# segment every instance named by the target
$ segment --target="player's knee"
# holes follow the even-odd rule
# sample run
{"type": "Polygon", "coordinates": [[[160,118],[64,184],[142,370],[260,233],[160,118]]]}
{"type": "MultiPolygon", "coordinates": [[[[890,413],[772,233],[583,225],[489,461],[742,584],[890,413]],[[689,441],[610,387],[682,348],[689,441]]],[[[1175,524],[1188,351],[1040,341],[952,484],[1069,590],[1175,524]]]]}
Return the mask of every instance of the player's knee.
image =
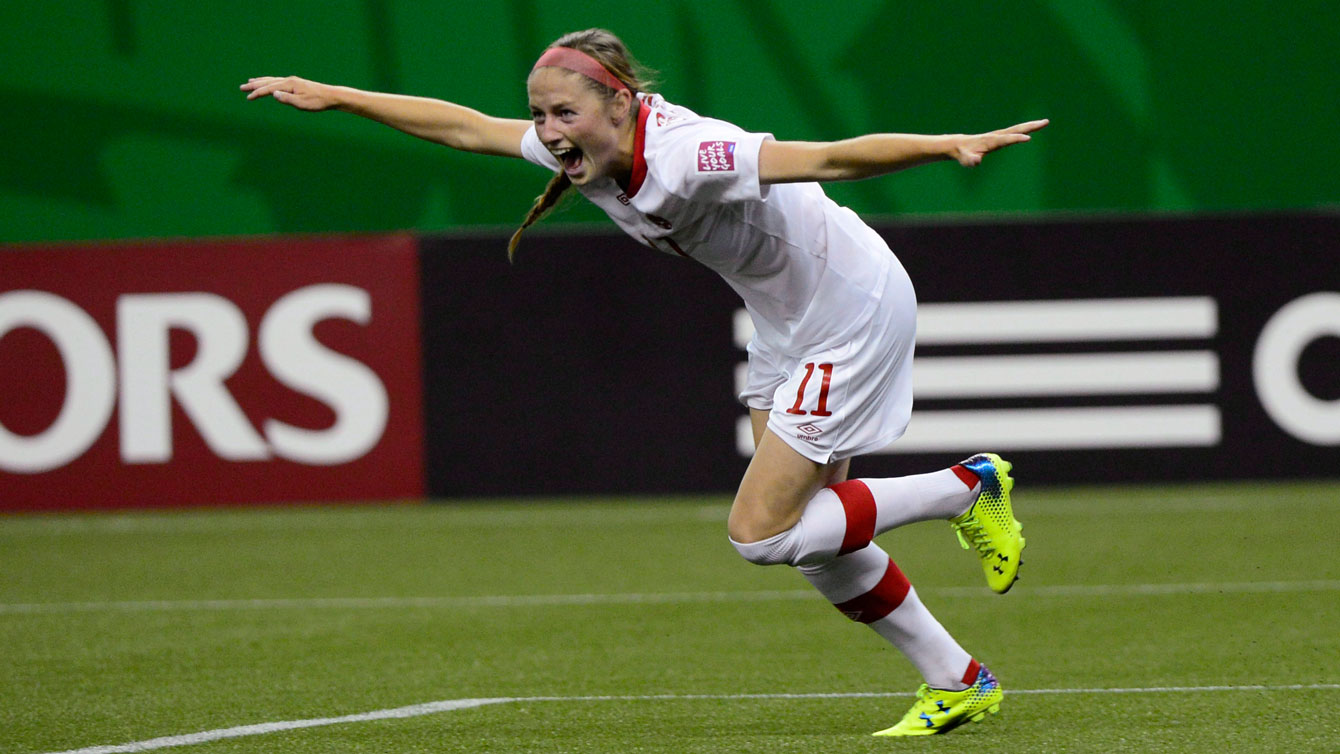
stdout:
{"type": "Polygon", "coordinates": [[[734,541],[744,543],[752,543],[767,539],[783,531],[789,527],[776,525],[776,523],[757,516],[748,515],[741,511],[739,505],[732,509],[727,522],[728,535],[734,541]]]}
{"type": "Polygon", "coordinates": [[[764,496],[742,489],[737,495],[728,518],[727,527],[730,540],[740,555],[750,562],[761,565],[794,564],[797,554],[796,550],[801,540],[799,529],[800,513],[781,515],[777,511],[784,508],[764,496]]]}
{"type": "Polygon", "coordinates": [[[800,517],[798,512],[791,516],[780,516],[775,513],[776,505],[769,505],[766,499],[756,496],[747,496],[742,492],[737,494],[727,521],[728,534],[733,541],[744,543],[753,543],[770,538],[791,529],[798,521],[800,517]]]}
{"type": "Polygon", "coordinates": [[[760,565],[769,565],[781,563],[783,541],[788,530],[787,526],[779,526],[777,522],[755,516],[743,515],[737,505],[728,521],[727,526],[729,539],[737,551],[748,561],[760,565]]]}
{"type": "Polygon", "coordinates": [[[739,541],[733,532],[730,537],[731,544],[745,560],[758,565],[771,565],[786,564],[790,563],[789,531],[753,541],[739,541]]]}

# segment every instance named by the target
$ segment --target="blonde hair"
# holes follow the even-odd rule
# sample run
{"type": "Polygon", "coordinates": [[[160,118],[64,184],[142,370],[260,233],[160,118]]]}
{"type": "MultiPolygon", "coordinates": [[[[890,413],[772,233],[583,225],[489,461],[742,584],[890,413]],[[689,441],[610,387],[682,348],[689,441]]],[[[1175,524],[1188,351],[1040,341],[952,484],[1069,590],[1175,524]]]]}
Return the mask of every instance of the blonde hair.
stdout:
{"type": "MultiPolygon", "coordinates": [[[[576,49],[595,59],[634,93],[645,90],[652,85],[648,71],[633,58],[622,41],[610,31],[598,27],[566,34],[545,48],[564,47],[576,49]]],[[[535,200],[520,226],[511,237],[508,246],[508,260],[512,260],[523,232],[543,217],[558,204],[572,184],[564,171],[559,170],[550,180],[543,191],[535,200]]],[[[608,99],[613,99],[615,90],[599,82],[582,77],[590,88],[608,99]]]]}

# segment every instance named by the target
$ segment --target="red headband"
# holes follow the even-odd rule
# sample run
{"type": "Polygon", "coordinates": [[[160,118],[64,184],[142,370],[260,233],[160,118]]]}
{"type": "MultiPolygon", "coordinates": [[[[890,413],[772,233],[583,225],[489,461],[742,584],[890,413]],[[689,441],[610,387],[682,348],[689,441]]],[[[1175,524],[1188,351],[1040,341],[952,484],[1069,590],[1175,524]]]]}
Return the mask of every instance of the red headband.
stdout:
{"type": "Polygon", "coordinates": [[[533,67],[532,71],[541,67],[548,66],[558,67],[573,71],[615,90],[628,90],[628,86],[616,77],[598,61],[592,57],[576,49],[567,47],[551,47],[544,52],[533,67]]]}

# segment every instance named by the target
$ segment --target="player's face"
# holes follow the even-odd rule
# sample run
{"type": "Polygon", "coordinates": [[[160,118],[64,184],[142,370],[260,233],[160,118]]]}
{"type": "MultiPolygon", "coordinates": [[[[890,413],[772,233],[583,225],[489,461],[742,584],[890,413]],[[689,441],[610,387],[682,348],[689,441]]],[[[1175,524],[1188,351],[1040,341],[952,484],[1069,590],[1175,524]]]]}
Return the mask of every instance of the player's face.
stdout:
{"type": "Polygon", "coordinates": [[[624,92],[611,101],[594,91],[580,74],[554,67],[543,67],[533,72],[527,81],[531,113],[538,138],[558,159],[573,185],[581,185],[599,177],[623,178],[632,173],[631,134],[629,111],[630,99],[624,92]]]}

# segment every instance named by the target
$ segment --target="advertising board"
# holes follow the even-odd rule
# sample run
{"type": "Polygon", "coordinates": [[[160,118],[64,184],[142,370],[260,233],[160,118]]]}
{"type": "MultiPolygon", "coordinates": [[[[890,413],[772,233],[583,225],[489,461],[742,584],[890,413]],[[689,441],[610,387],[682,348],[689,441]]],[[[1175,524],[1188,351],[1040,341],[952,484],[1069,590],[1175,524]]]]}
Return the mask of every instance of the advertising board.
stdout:
{"type": "Polygon", "coordinates": [[[192,241],[9,249],[0,254],[0,509],[43,509],[419,497],[423,491],[417,245],[410,236],[266,240],[192,241]]]}

